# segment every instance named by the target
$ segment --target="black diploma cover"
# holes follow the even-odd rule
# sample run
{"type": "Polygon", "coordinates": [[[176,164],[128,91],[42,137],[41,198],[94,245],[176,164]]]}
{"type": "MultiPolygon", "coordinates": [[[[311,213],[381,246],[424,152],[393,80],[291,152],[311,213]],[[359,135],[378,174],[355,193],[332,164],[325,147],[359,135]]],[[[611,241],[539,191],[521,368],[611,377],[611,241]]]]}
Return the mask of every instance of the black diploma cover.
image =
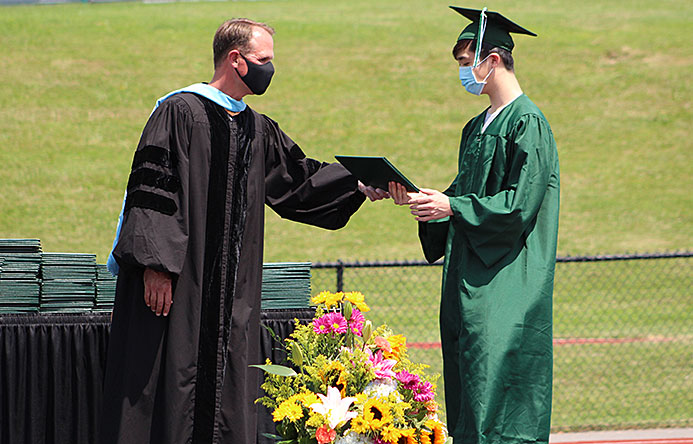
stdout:
{"type": "Polygon", "coordinates": [[[402,184],[408,192],[419,192],[419,189],[388,161],[385,157],[365,156],[348,156],[338,155],[334,157],[353,175],[359,180],[366,185],[386,191],[388,191],[388,182],[394,182],[402,184]]]}

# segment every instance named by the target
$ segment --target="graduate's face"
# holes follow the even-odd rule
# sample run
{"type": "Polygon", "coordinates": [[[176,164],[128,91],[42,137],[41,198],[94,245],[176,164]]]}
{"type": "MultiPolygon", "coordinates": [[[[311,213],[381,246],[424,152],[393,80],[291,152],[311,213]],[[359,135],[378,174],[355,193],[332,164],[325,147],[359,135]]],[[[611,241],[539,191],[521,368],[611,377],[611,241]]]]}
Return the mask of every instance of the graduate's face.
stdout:
{"type": "MultiPolygon", "coordinates": [[[[480,61],[478,65],[472,69],[473,73],[477,80],[483,79],[488,83],[482,88],[482,93],[486,92],[488,84],[492,81],[491,77],[500,60],[500,56],[495,53],[490,53],[487,57],[480,61]]],[[[460,50],[455,53],[455,58],[460,67],[469,67],[473,66],[475,54],[471,49],[471,45],[469,45],[465,48],[460,50]]]]}

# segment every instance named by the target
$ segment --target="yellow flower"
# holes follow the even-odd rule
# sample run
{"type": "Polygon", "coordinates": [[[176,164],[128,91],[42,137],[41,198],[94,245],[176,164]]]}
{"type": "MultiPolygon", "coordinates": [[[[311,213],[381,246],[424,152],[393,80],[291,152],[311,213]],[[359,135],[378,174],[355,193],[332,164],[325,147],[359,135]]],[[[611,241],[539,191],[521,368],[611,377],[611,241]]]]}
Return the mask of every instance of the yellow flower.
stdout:
{"type": "Polygon", "coordinates": [[[340,379],[345,369],[344,365],[337,361],[331,361],[329,364],[319,371],[319,376],[324,383],[329,386],[334,386],[336,382],[340,379]]]}
{"type": "Polygon", "coordinates": [[[398,441],[401,435],[399,430],[391,424],[389,424],[382,429],[381,434],[381,439],[391,444],[397,444],[398,441]]]}
{"type": "Polygon", "coordinates": [[[317,395],[313,393],[309,392],[305,392],[297,395],[293,395],[296,397],[297,401],[299,401],[307,408],[308,408],[313,404],[320,402],[320,401],[317,395]]]}
{"type": "Polygon", "coordinates": [[[443,444],[446,438],[443,424],[437,421],[431,419],[425,422],[425,426],[431,430],[430,435],[432,435],[432,444],[443,444]]]}
{"type": "Polygon", "coordinates": [[[409,429],[399,430],[400,435],[400,439],[399,443],[406,444],[417,444],[416,435],[416,430],[412,428],[413,429],[409,429]]]}
{"type": "Polygon", "coordinates": [[[335,385],[340,391],[340,393],[344,398],[346,395],[346,390],[347,386],[346,373],[341,371],[338,379],[335,385]]]}
{"type": "Polygon", "coordinates": [[[344,294],[343,292],[340,292],[336,293],[329,293],[325,299],[324,304],[329,308],[333,306],[337,306],[343,299],[344,294]]]}
{"type": "Polygon", "coordinates": [[[273,418],[274,422],[279,422],[285,419],[289,419],[289,421],[294,422],[304,416],[303,410],[301,404],[308,409],[311,404],[319,402],[319,398],[314,393],[308,392],[305,392],[293,395],[281,403],[273,412],[273,418]]]}
{"type": "Polygon", "coordinates": [[[406,338],[401,334],[399,335],[393,335],[386,338],[390,345],[391,351],[382,353],[386,359],[394,359],[399,361],[402,353],[406,348],[406,338]]]}
{"type": "Polygon", "coordinates": [[[369,426],[367,422],[363,416],[357,416],[351,420],[351,430],[357,433],[364,434],[370,430],[369,426]]]}
{"type": "Polygon", "coordinates": [[[378,431],[386,425],[392,422],[392,415],[387,405],[377,399],[370,399],[365,402],[363,416],[370,429],[374,431],[378,431]]]}
{"type": "Polygon", "coordinates": [[[290,422],[294,422],[303,417],[303,410],[300,405],[296,404],[295,399],[292,397],[282,402],[273,412],[273,422],[279,422],[287,418],[290,422]]]}
{"type": "Polygon", "coordinates": [[[331,293],[328,291],[322,291],[311,299],[312,303],[317,305],[319,304],[323,304],[331,293]]]}
{"type": "Polygon", "coordinates": [[[367,312],[371,310],[365,302],[365,298],[363,294],[359,292],[348,292],[344,294],[344,299],[352,303],[357,308],[362,312],[367,312]]]}
{"type": "Polygon", "coordinates": [[[430,440],[431,433],[424,430],[421,430],[420,434],[419,439],[420,444],[432,444],[431,439],[430,440]]]}

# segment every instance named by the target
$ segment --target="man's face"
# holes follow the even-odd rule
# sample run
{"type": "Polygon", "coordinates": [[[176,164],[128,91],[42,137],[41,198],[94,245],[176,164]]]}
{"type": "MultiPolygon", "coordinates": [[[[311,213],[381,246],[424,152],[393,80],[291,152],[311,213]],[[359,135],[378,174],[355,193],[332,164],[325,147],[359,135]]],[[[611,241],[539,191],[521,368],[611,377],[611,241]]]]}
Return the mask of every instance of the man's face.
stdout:
{"type": "MultiPolygon", "coordinates": [[[[473,73],[477,79],[485,79],[491,71],[491,70],[497,62],[496,60],[497,54],[491,53],[485,60],[481,61],[477,67],[473,68],[473,73]]],[[[473,65],[475,53],[471,49],[471,44],[467,48],[460,50],[456,53],[455,58],[461,68],[473,65]]]]}
{"type": "MultiPolygon", "coordinates": [[[[243,56],[253,63],[262,65],[273,60],[274,56],[273,47],[273,37],[265,30],[256,26],[253,30],[251,40],[249,44],[250,48],[249,52],[243,54],[243,56]]],[[[243,59],[239,58],[238,72],[242,76],[246,75],[248,71],[248,67],[243,59]]]]}

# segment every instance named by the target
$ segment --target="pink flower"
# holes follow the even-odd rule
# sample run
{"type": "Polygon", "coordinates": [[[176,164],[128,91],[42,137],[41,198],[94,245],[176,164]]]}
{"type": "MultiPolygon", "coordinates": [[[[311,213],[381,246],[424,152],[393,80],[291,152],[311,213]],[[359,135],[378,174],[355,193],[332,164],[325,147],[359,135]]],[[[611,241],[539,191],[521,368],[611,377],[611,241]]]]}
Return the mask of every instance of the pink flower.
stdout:
{"type": "Polygon", "coordinates": [[[412,390],[420,383],[420,379],[418,375],[412,374],[405,370],[396,373],[396,379],[407,389],[412,390]]]}
{"type": "Polygon", "coordinates": [[[382,352],[380,350],[374,355],[370,350],[366,349],[369,359],[374,370],[377,379],[394,378],[395,374],[392,368],[397,364],[397,360],[387,359],[383,359],[382,352]]]}
{"type": "Polygon", "coordinates": [[[330,312],[313,321],[313,331],[319,334],[334,333],[342,334],[347,332],[347,321],[340,313],[330,312]]]}
{"type": "Polygon", "coordinates": [[[362,336],[362,331],[365,320],[365,318],[361,312],[358,309],[354,308],[352,312],[351,318],[349,321],[349,327],[353,333],[357,336],[362,336]]]}
{"type": "Polygon", "coordinates": [[[433,388],[431,382],[425,382],[423,383],[419,383],[414,387],[413,392],[413,396],[415,401],[420,402],[428,402],[434,399],[434,395],[433,388]]]}

